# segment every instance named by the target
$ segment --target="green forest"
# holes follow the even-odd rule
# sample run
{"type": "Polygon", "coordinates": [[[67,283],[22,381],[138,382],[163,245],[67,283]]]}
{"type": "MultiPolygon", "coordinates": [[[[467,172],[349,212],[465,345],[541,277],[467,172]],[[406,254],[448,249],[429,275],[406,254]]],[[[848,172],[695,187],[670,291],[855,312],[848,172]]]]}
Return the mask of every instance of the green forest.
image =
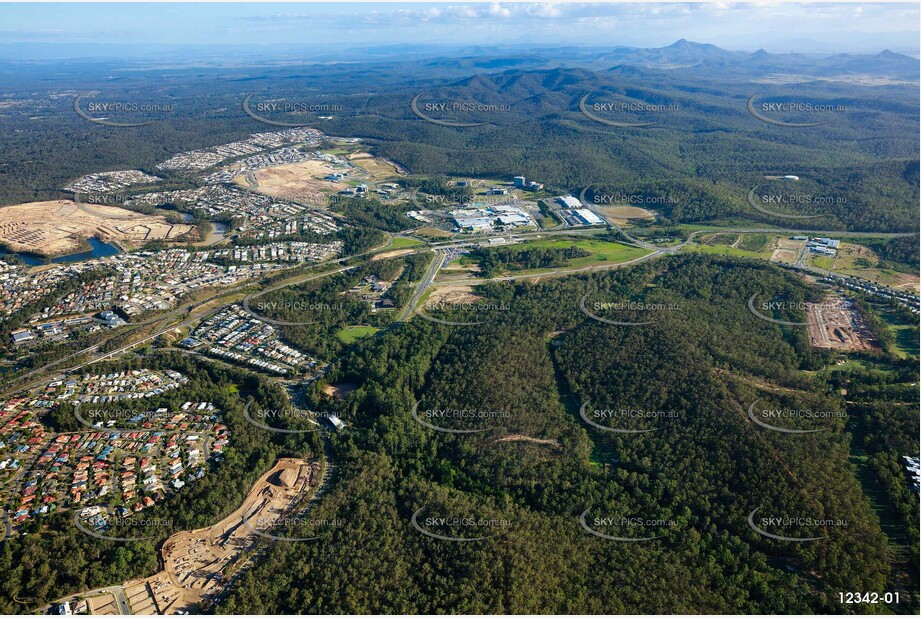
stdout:
{"type": "MultiPolygon", "coordinates": [[[[755,261],[688,255],[607,274],[526,283],[482,285],[485,301],[509,306],[476,327],[451,327],[417,320],[349,348],[327,377],[308,391],[308,400],[349,420],[350,429],[332,436],[332,455],[341,475],[317,509],[317,515],[346,521],[327,542],[276,543],[263,563],[243,576],[217,611],[231,613],[670,613],[792,613],[884,611],[885,607],[839,605],[837,592],[901,590],[906,601],[890,610],[910,614],[918,573],[903,566],[918,559],[917,534],[909,522],[918,497],[907,493],[893,456],[917,451],[918,411],[909,384],[918,380],[916,365],[882,351],[864,354],[875,371],[825,374],[831,355],[811,350],[804,332],[759,320],[747,310],[746,299],[767,289],[792,300],[814,300],[815,291],[784,271],[755,261]],[[668,303],[679,309],[657,314],[654,324],[630,328],[595,322],[580,311],[577,300],[586,294],[668,303]],[[752,424],[745,411],[758,399],[772,405],[814,409],[828,414],[819,432],[792,436],[752,424]],[[583,422],[578,411],[584,404],[666,412],[652,432],[628,434],[605,431],[583,422]],[[817,542],[791,543],[759,536],[746,521],[757,507],[775,516],[800,516],[835,522],[820,529],[817,542]],[[590,535],[579,523],[586,509],[595,517],[660,522],[654,541],[626,543],[590,535]],[[488,522],[480,542],[450,542],[421,534],[411,523],[415,513],[488,522]],[[438,432],[416,421],[413,409],[478,410],[484,416],[437,421],[444,428],[484,431],[465,434],[438,432]],[[862,440],[874,446],[869,470],[883,478],[885,491],[870,499],[854,459],[862,440]],[[854,407],[881,388],[906,409],[904,418],[854,407]],[[324,390],[325,383],[357,386],[346,399],[332,399],[324,390]],[[912,543],[902,548],[891,534],[893,517],[912,543]],[[845,380],[853,391],[845,398],[838,385],[845,380]]],[[[610,427],[646,429],[648,419],[628,419],[610,427]]],[[[620,536],[647,536],[627,527],[620,536]]]]}

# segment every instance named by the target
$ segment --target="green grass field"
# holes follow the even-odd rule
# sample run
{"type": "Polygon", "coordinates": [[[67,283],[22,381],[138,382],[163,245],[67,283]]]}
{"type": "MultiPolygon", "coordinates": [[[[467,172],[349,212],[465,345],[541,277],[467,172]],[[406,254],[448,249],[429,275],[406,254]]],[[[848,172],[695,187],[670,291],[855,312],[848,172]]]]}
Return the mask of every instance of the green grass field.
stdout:
{"type": "Polygon", "coordinates": [[[743,234],[738,246],[742,250],[752,252],[763,252],[767,250],[775,236],[771,236],[764,234],[743,234]]]}
{"type": "Polygon", "coordinates": [[[421,241],[409,238],[398,237],[393,239],[393,241],[389,249],[399,249],[416,246],[425,244],[421,241]]]}
{"type": "MultiPolygon", "coordinates": [[[[565,249],[574,246],[590,253],[589,256],[567,260],[566,268],[577,268],[602,263],[618,263],[633,260],[648,254],[647,250],[617,243],[595,240],[552,240],[548,239],[514,245],[514,249],[543,248],[565,249]]],[[[514,271],[517,273],[527,273],[533,271],[514,271]]]]}
{"type": "Polygon", "coordinates": [[[453,237],[451,232],[430,227],[421,227],[413,233],[419,236],[440,239],[453,237]]]}
{"type": "Polygon", "coordinates": [[[830,256],[824,256],[820,255],[818,256],[811,256],[808,260],[809,264],[818,268],[827,270],[831,270],[835,262],[835,258],[830,256]]]}
{"type": "Polygon", "coordinates": [[[763,252],[756,252],[748,251],[726,245],[688,245],[681,251],[689,252],[693,252],[718,255],[723,255],[740,257],[765,258],[769,258],[771,254],[763,252]]]}
{"type": "Polygon", "coordinates": [[[560,225],[556,219],[551,216],[543,216],[539,222],[540,228],[545,229],[557,227],[560,225]]]}
{"type": "Polygon", "coordinates": [[[337,332],[336,335],[339,340],[346,344],[351,344],[359,340],[373,335],[382,329],[370,326],[349,326],[337,332]]]}
{"type": "Polygon", "coordinates": [[[699,237],[695,239],[699,242],[694,242],[685,247],[682,251],[719,255],[770,259],[772,252],[771,246],[775,236],[768,234],[734,234],[718,233],[714,237],[701,241],[699,237]],[[737,247],[729,246],[737,240],[741,236],[737,247]]]}
{"type": "Polygon", "coordinates": [[[893,311],[886,308],[878,308],[877,313],[884,322],[894,338],[894,346],[896,355],[902,358],[906,358],[910,356],[919,357],[919,343],[916,337],[916,332],[912,325],[901,316],[893,311]]]}

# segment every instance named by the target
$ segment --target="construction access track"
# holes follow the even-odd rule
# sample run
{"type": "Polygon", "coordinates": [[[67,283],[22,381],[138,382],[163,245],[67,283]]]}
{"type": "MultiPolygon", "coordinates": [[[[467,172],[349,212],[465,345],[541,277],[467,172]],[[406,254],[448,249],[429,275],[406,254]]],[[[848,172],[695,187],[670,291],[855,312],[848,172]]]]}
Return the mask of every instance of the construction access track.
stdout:
{"type": "Polygon", "coordinates": [[[165,541],[160,552],[162,569],[150,577],[128,581],[121,585],[70,596],[57,602],[88,599],[91,603],[99,597],[116,596],[119,608],[111,602],[112,611],[102,613],[143,615],[200,613],[205,610],[230,582],[260,545],[274,537],[268,531],[304,507],[305,499],[321,487],[323,480],[321,461],[291,458],[282,458],[256,482],[239,508],[216,524],[200,529],[176,533],[165,541]]]}

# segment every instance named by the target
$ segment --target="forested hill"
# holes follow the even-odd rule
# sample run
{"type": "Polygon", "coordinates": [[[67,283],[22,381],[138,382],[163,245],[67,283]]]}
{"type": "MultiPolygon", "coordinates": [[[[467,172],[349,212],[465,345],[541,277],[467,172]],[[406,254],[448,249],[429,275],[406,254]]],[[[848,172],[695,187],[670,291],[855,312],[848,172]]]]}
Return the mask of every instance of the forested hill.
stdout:
{"type": "Polygon", "coordinates": [[[755,74],[729,80],[718,70],[666,70],[620,65],[599,72],[582,69],[514,70],[428,86],[415,86],[364,99],[355,114],[330,120],[330,132],[374,137],[378,151],[418,173],[506,177],[521,175],[548,184],[557,192],[577,192],[590,184],[607,183],[623,192],[661,197],[663,204],[678,204],[662,212],[677,221],[691,222],[737,216],[777,224],[787,223],[781,218],[768,216],[745,203],[749,190],[765,183],[765,176],[793,174],[812,184],[783,189],[809,196],[810,204],[784,213],[817,217],[807,223],[818,228],[875,231],[913,231],[917,229],[919,123],[917,84],[906,82],[883,87],[811,79],[798,83],[779,83],[755,74]],[[748,111],[747,101],[758,94],[757,105],[800,104],[831,106],[838,111],[773,113],[772,119],[795,122],[822,122],[821,127],[780,127],[758,120],[748,111]],[[419,105],[458,102],[487,106],[487,111],[425,112],[436,120],[489,123],[463,129],[432,124],[413,115],[406,102],[420,93],[419,105]],[[579,105],[583,102],[591,114],[608,121],[655,124],[641,127],[613,127],[584,116],[579,105]],[[610,111],[609,106],[660,108],[665,111],[610,111]]]}
{"type": "MultiPolygon", "coordinates": [[[[352,426],[334,437],[333,453],[341,475],[335,487],[313,513],[314,518],[343,521],[323,542],[276,543],[263,564],[242,576],[218,611],[258,613],[848,613],[862,608],[838,604],[838,590],[892,590],[890,546],[851,466],[844,397],[815,371],[829,360],[810,348],[804,332],[755,318],[746,302],[756,292],[796,302],[818,299],[816,292],[774,266],[745,261],[697,256],[668,259],[622,271],[529,284],[495,284],[486,287],[488,311],[446,313],[452,321],[481,321],[478,326],[445,326],[418,319],[358,346],[328,377],[358,387],[344,401],[331,401],[317,385],[313,404],[335,410],[352,426]],[[793,434],[771,431],[751,421],[747,411],[759,399],[767,407],[814,410],[823,420],[780,420],[792,429],[821,428],[815,433],[793,434]],[[607,315],[644,326],[618,326],[593,319],[580,309],[581,298],[589,309],[620,301],[643,302],[642,308],[607,315]],[[776,536],[817,538],[809,542],[790,542],[759,535],[747,522],[757,510],[757,523],[776,536]],[[788,517],[823,520],[820,527],[776,526],[772,519],[788,517]],[[463,418],[436,415],[439,410],[478,411],[463,418]],[[441,518],[464,518],[473,525],[453,527],[441,518]],[[597,409],[639,413],[593,416],[597,409]],[[446,433],[429,425],[474,433],[446,433]]],[[[917,380],[917,370],[905,362],[902,380],[917,380]]],[[[905,420],[917,435],[917,405],[905,420]]]]}
{"type": "MultiPolygon", "coordinates": [[[[605,182],[622,193],[662,197],[662,216],[684,222],[738,218],[783,225],[790,221],[750,207],[746,196],[769,176],[797,175],[803,184],[782,188],[801,201],[770,211],[814,217],[805,221],[819,229],[893,232],[918,230],[919,60],[887,52],[871,55],[742,54],[682,40],[669,47],[647,50],[624,48],[565,51],[573,59],[567,67],[552,63],[550,50],[520,51],[477,49],[464,56],[399,56],[398,51],[366,55],[365,61],[264,67],[257,71],[233,67],[213,68],[206,74],[185,66],[120,66],[109,61],[63,63],[52,70],[39,62],[11,82],[11,104],[0,117],[0,127],[10,142],[0,158],[0,198],[4,203],[55,198],[60,187],[80,174],[135,167],[154,173],[156,165],[179,151],[226,143],[267,127],[240,111],[245,95],[303,105],[336,106],[336,113],[272,117],[281,121],[313,122],[327,134],[366,138],[376,152],[405,165],[412,173],[500,177],[524,175],[562,193],[605,182]],[[107,75],[117,70],[121,79],[93,81],[102,99],[171,104],[172,112],[147,126],[118,131],[86,122],[73,112],[71,94],[83,88],[80,76],[107,75]],[[419,110],[436,121],[485,123],[461,128],[425,122],[409,106],[416,96],[419,110]],[[747,107],[752,96],[754,109],[768,120],[817,126],[785,127],[758,119],[747,107]],[[644,124],[638,127],[612,126],[601,121],[644,124]]],[[[0,73],[10,74],[12,65],[0,63],[0,73]]]]}

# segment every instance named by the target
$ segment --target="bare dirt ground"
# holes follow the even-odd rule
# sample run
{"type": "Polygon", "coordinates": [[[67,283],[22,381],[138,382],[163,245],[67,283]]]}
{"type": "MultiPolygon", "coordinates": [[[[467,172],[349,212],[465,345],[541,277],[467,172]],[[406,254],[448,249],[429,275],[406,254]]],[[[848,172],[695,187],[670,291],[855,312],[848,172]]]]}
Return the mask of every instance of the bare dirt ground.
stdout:
{"type": "Polygon", "coordinates": [[[155,240],[197,240],[197,230],[193,225],[168,223],[165,217],[158,215],[146,215],[118,207],[105,205],[81,205],[69,200],[56,200],[52,201],[26,203],[0,208],[0,241],[8,246],[13,251],[21,251],[51,256],[73,253],[85,248],[85,239],[95,237],[104,242],[115,241],[128,241],[139,244],[155,240]]]}
{"type": "Polygon", "coordinates": [[[619,225],[626,225],[632,219],[640,219],[651,220],[655,218],[655,214],[648,210],[640,207],[630,206],[600,206],[598,207],[607,218],[619,225]]]}
{"type": "Polygon", "coordinates": [[[413,232],[417,235],[426,237],[441,238],[450,238],[453,234],[447,231],[435,228],[429,227],[423,227],[413,232]]]}
{"type": "MultiPolygon", "coordinates": [[[[323,179],[328,175],[342,170],[322,160],[315,159],[296,163],[277,166],[258,170],[252,173],[257,183],[255,190],[261,193],[314,206],[327,206],[329,196],[350,186],[345,182],[335,182],[323,179]]],[[[235,179],[235,183],[245,187],[250,187],[245,174],[235,179]]]]}
{"type": "Polygon", "coordinates": [[[332,384],[328,384],[323,387],[323,392],[337,399],[343,399],[346,397],[358,387],[354,383],[343,382],[342,383],[332,384]]]}
{"type": "Polygon", "coordinates": [[[862,317],[850,301],[836,297],[829,297],[821,303],[810,306],[808,312],[808,330],[810,342],[814,347],[844,351],[871,350],[875,343],[862,317]]]}
{"type": "Polygon", "coordinates": [[[795,263],[801,249],[802,249],[806,241],[797,241],[782,237],[777,237],[772,244],[773,251],[771,257],[771,261],[779,261],[789,263],[795,263]]]}
{"type": "Polygon", "coordinates": [[[306,497],[312,484],[317,484],[319,477],[319,463],[293,458],[284,458],[254,484],[241,507],[215,525],[197,530],[180,532],[168,538],[160,552],[165,569],[148,578],[126,582],[122,587],[134,614],[175,614],[181,612],[200,613],[209,603],[211,598],[220,591],[226,579],[228,567],[236,565],[245,551],[252,548],[262,537],[253,530],[266,532],[274,527],[274,523],[290,514],[293,507],[306,497]]]}
{"type": "Polygon", "coordinates": [[[917,294],[921,289],[921,285],[919,285],[919,278],[914,275],[899,273],[898,276],[900,282],[892,286],[899,289],[907,289],[917,294]]]}
{"type": "Polygon", "coordinates": [[[481,272],[480,266],[474,262],[470,262],[466,264],[462,264],[456,261],[446,266],[438,271],[435,280],[440,283],[444,282],[449,284],[452,280],[469,278],[477,273],[481,272]]]}
{"type": "Polygon", "coordinates": [[[366,152],[358,152],[347,156],[348,160],[363,168],[371,175],[374,180],[381,180],[396,175],[404,175],[405,171],[399,165],[388,160],[376,157],[366,152]]]}
{"type": "Polygon", "coordinates": [[[795,389],[775,384],[761,378],[750,376],[740,375],[721,368],[714,367],[711,371],[722,380],[732,380],[741,382],[751,385],[758,389],[768,391],[774,393],[783,393],[794,394],[803,392],[795,389]]]}
{"type": "Polygon", "coordinates": [[[536,438],[519,434],[511,434],[498,439],[495,442],[517,442],[521,441],[544,445],[558,447],[560,446],[558,441],[554,439],[544,439],[536,438]]]}
{"type": "Polygon", "coordinates": [[[400,249],[374,255],[371,259],[371,261],[377,261],[400,256],[412,253],[416,250],[413,249],[400,249]]]}
{"type": "Polygon", "coordinates": [[[482,297],[473,292],[473,287],[469,285],[442,285],[444,286],[433,287],[432,292],[428,297],[426,302],[434,304],[458,304],[475,302],[482,297]]]}
{"type": "Polygon", "coordinates": [[[87,601],[90,613],[93,615],[120,615],[114,594],[104,594],[98,596],[90,597],[87,601]]]}
{"type": "Polygon", "coordinates": [[[879,257],[874,250],[866,246],[850,243],[842,243],[839,249],[838,254],[833,260],[832,265],[829,269],[839,273],[855,275],[888,286],[905,288],[917,292],[921,289],[921,279],[915,274],[897,272],[881,266],[879,257]]]}

